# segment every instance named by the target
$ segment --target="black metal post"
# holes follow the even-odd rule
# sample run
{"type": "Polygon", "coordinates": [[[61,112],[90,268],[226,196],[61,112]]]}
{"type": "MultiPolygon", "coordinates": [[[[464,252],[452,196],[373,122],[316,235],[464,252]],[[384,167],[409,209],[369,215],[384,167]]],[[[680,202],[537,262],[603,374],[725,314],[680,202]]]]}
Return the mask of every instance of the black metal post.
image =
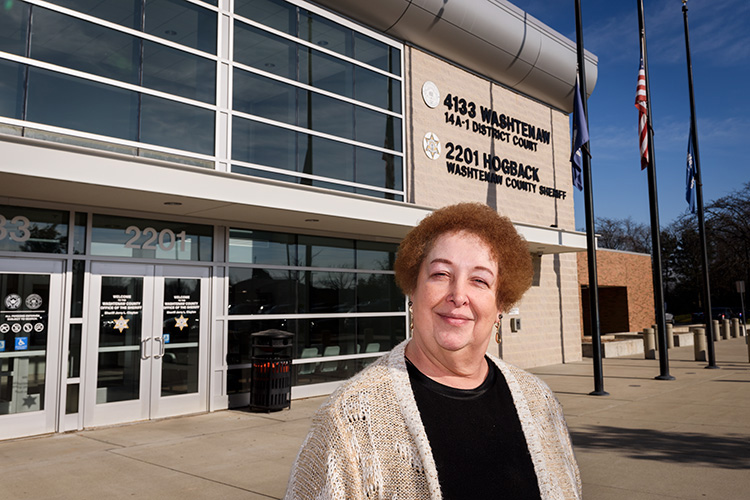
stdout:
{"type": "Polygon", "coordinates": [[[659,217],[654,145],[653,136],[652,105],[648,69],[643,0],[637,0],[638,6],[640,41],[643,60],[646,84],[647,104],[648,150],[649,154],[648,169],[648,177],[652,247],[652,274],[654,294],[654,305],[659,351],[660,373],[655,379],[659,380],[675,380],[669,373],[668,350],[664,304],[663,282],[660,237],[660,224],[659,217]]]}
{"type": "Polygon", "coordinates": [[[704,318],[706,325],[708,360],[708,368],[713,369],[720,368],[716,365],[715,356],[711,300],[710,293],[709,272],[705,226],[702,186],[702,178],[698,145],[698,135],[695,110],[692,67],[690,49],[687,10],[687,0],[683,0],[683,12],[686,48],[688,77],[690,104],[693,148],[694,152],[696,192],[696,199],[698,211],[699,232],[701,244],[703,275],[704,318]]]}
{"type": "MultiPolygon", "coordinates": [[[[598,283],[595,251],[596,247],[590,157],[584,150],[582,155],[584,186],[585,211],[587,242],[587,249],[589,280],[589,290],[594,379],[595,389],[589,395],[604,396],[610,395],[604,390],[603,377],[601,337],[600,333],[599,310],[598,283]]],[[[588,127],[587,97],[584,61],[584,51],[581,15],[580,0],[575,0],[578,69],[579,75],[579,86],[585,121],[588,127]]],[[[591,145],[589,140],[589,151],[591,145]]]]}

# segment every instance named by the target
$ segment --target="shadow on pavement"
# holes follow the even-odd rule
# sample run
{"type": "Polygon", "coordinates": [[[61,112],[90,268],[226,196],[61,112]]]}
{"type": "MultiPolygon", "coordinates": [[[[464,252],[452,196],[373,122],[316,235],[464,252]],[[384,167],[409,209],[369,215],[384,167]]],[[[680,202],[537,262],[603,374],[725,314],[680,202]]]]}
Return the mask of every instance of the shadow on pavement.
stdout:
{"type": "Polygon", "coordinates": [[[709,465],[727,469],[750,469],[750,446],[745,436],[735,438],[726,436],[714,436],[706,434],[665,432],[648,429],[628,429],[606,426],[593,426],[586,432],[575,431],[571,432],[574,448],[587,449],[619,449],[624,451],[630,458],[687,464],[709,465]]]}

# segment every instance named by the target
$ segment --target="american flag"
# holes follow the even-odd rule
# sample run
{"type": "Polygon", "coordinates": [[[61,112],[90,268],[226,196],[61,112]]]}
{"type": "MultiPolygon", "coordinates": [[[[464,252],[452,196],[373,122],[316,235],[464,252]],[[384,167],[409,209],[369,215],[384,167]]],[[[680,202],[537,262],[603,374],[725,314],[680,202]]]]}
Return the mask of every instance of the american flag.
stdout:
{"type": "Polygon", "coordinates": [[[648,131],[648,108],[645,73],[643,57],[641,57],[640,64],[635,102],[635,106],[639,112],[639,139],[641,159],[641,166],[642,170],[648,166],[649,162],[648,131]]]}

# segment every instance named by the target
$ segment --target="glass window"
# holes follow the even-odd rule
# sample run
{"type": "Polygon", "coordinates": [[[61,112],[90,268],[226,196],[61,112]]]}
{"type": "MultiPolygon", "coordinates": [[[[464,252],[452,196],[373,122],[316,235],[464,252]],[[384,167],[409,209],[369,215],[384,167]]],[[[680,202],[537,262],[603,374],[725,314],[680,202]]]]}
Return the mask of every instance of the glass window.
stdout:
{"type": "Polygon", "coordinates": [[[293,270],[273,270],[263,269],[229,268],[229,315],[283,314],[292,314],[297,312],[296,296],[299,283],[298,272],[293,270]]]}
{"type": "Polygon", "coordinates": [[[213,227],[177,222],[147,220],[134,218],[95,214],[93,218],[91,251],[92,255],[201,261],[212,261],[213,227]]]}
{"type": "Polygon", "coordinates": [[[230,229],[228,262],[247,263],[266,265],[278,265],[295,266],[299,265],[297,258],[297,248],[295,242],[295,236],[291,234],[239,229],[230,229]]]}
{"type": "Polygon", "coordinates": [[[234,116],[232,131],[232,157],[237,160],[296,171],[296,152],[297,132],[240,118],[234,116]]]}
{"type": "Polygon", "coordinates": [[[400,50],[378,41],[370,37],[354,31],[354,57],[358,60],[385,71],[400,75],[400,50]]]}
{"type": "Polygon", "coordinates": [[[339,24],[300,8],[299,38],[343,55],[350,57],[354,55],[352,35],[352,31],[339,24]]]}
{"type": "Polygon", "coordinates": [[[0,115],[11,118],[18,119],[22,119],[23,115],[23,102],[24,82],[26,70],[26,66],[18,63],[2,60],[0,60],[0,115]]]}
{"type": "Polygon", "coordinates": [[[144,321],[143,314],[143,277],[124,277],[102,276],[101,281],[101,289],[99,313],[99,337],[97,385],[97,403],[104,403],[137,399],[139,395],[141,358],[138,346],[141,342],[144,321]]]}
{"type": "Polygon", "coordinates": [[[235,24],[234,49],[234,61],[280,76],[292,79],[297,79],[296,43],[258,29],[238,21],[235,24]]]}
{"type": "Polygon", "coordinates": [[[354,97],[353,87],[355,75],[354,65],[307,47],[301,47],[299,51],[300,82],[347,97],[354,97]]]}
{"type": "Polygon", "coordinates": [[[282,0],[235,0],[234,11],[237,14],[288,34],[295,35],[297,23],[296,7],[282,0]]]}
{"type": "Polygon", "coordinates": [[[367,69],[362,67],[356,66],[354,69],[354,79],[356,83],[354,91],[354,97],[358,100],[392,111],[401,113],[401,103],[400,82],[394,79],[367,69]]]}
{"type": "Polygon", "coordinates": [[[354,110],[355,106],[349,103],[320,94],[308,91],[307,102],[309,106],[309,110],[300,109],[300,117],[306,117],[308,122],[304,125],[313,130],[349,139],[354,139],[354,110]]]}
{"type": "Polygon", "coordinates": [[[362,142],[398,151],[402,151],[401,136],[401,119],[397,117],[376,112],[369,109],[357,106],[355,110],[355,120],[356,126],[355,130],[356,140],[362,142]]]}
{"type": "Polygon", "coordinates": [[[35,8],[33,16],[33,32],[31,40],[31,57],[42,61],[133,84],[138,84],[140,49],[140,40],[129,35],[85,21],[42,8],[35,8]]]}
{"type": "Polygon", "coordinates": [[[73,242],[72,249],[74,254],[81,255],[85,254],[86,246],[87,214],[85,213],[76,212],[74,218],[73,242]]]}
{"type": "Polygon", "coordinates": [[[85,273],[85,261],[81,260],[74,260],[72,265],[71,314],[71,318],[79,318],[83,316],[84,287],[85,273]]]}
{"type": "Polygon", "coordinates": [[[299,134],[298,147],[299,145],[298,171],[309,174],[348,181],[354,181],[354,146],[336,141],[306,134],[299,134]]]}
{"type": "Polygon", "coordinates": [[[159,44],[144,40],[143,73],[143,86],[184,97],[210,103],[214,103],[216,99],[216,62],[206,58],[191,54],[159,44]]]}
{"type": "Polygon", "coordinates": [[[0,205],[0,250],[5,251],[50,253],[58,254],[67,252],[69,212],[60,211],[0,205]]]}
{"type": "Polygon", "coordinates": [[[381,312],[404,311],[404,297],[397,285],[395,281],[395,275],[391,274],[379,274],[359,273],[357,276],[357,312],[381,312]]]}
{"type": "Polygon", "coordinates": [[[66,415],[78,413],[79,403],[80,384],[68,384],[66,387],[66,415]]]}
{"type": "Polygon", "coordinates": [[[392,317],[357,317],[357,340],[360,347],[360,352],[365,353],[389,351],[406,338],[406,320],[404,316],[396,316],[392,317]]]}
{"type": "Polygon", "coordinates": [[[41,123],[129,140],[137,140],[137,130],[138,93],[98,83],[37,68],[29,68],[27,121],[41,123]]]}
{"type": "Polygon", "coordinates": [[[52,3],[83,13],[127,27],[139,30],[141,29],[142,12],[141,10],[142,0],[123,0],[113,1],[91,0],[48,0],[52,3]]]}
{"type": "Polygon", "coordinates": [[[392,270],[395,260],[398,244],[389,243],[362,241],[356,241],[356,263],[357,269],[380,270],[392,270]]]}
{"type": "Polygon", "coordinates": [[[69,344],[68,355],[67,357],[68,361],[68,371],[67,378],[76,378],[80,377],[82,337],[82,324],[70,324],[69,344]]]}
{"type": "Polygon", "coordinates": [[[322,237],[305,235],[298,235],[298,241],[300,265],[307,267],[334,268],[346,268],[351,269],[355,268],[355,261],[354,240],[322,237]]]}
{"type": "Polygon", "coordinates": [[[300,313],[326,314],[335,313],[349,313],[355,311],[355,291],[357,282],[355,273],[319,271],[304,271],[306,287],[300,291],[303,295],[300,299],[300,313]],[[303,308],[306,304],[307,308],[303,308]]]}
{"type": "Polygon", "coordinates": [[[215,127],[215,115],[213,111],[153,96],[142,95],[140,142],[147,143],[209,155],[214,155],[215,127]]]}
{"type": "Polygon", "coordinates": [[[0,375],[0,415],[37,411],[44,410],[48,338],[51,337],[49,330],[48,315],[50,299],[50,276],[45,274],[30,274],[4,273],[0,276],[0,297],[4,297],[0,314],[0,325],[4,325],[0,332],[0,375]],[[23,393],[19,394],[19,387],[23,387],[23,393]]]}
{"type": "Polygon", "coordinates": [[[233,91],[233,109],[242,112],[290,124],[297,124],[297,94],[298,90],[294,87],[265,77],[234,68],[233,91]]]}
{"type": "Polygon", "coordinates": [[[24,56],[26,55],[26,46],[29,18],[30,6],[22,2],[6,2],[2,3],[2,10],[0,13],[0,50],[14,54],[24,56]]]}
{"type": "Polygon", "coordinates": [[[182,0],[146,0],[145,14],[145,32],[192,48],[213,54],[217,52],[217,13],[210,10],[182,0]]]}
{"type": "Polygon", "coordinates": [[[402,164],[402,157],[363,148],[356,148],[356,163],[357,167],[356,176],[356,181],[359,183],[382,187],[397,190],[401,190],[403,185],[402,164]]]}

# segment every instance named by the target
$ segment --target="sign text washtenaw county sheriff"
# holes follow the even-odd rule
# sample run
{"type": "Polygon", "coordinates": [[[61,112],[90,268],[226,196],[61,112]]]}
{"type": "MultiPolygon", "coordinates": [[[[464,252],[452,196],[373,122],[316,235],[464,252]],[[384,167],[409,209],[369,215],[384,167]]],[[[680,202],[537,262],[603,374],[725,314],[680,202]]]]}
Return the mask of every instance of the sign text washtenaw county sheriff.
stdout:
{"type": "Polygon", "coordinates": [[[519,163],[515,161],[484,153],[480,156],[478,150],[468,148],[448,142],[446,146],[446,167],[448,172],[455,175],[490,183],[502,185],[518,190],[536,193],[538,188],[538,193],[543,196],[565,199],[566,195],[565,191],[543,186],[536,186],[540,181],[538,173],[539,168],[519,163]]]}

